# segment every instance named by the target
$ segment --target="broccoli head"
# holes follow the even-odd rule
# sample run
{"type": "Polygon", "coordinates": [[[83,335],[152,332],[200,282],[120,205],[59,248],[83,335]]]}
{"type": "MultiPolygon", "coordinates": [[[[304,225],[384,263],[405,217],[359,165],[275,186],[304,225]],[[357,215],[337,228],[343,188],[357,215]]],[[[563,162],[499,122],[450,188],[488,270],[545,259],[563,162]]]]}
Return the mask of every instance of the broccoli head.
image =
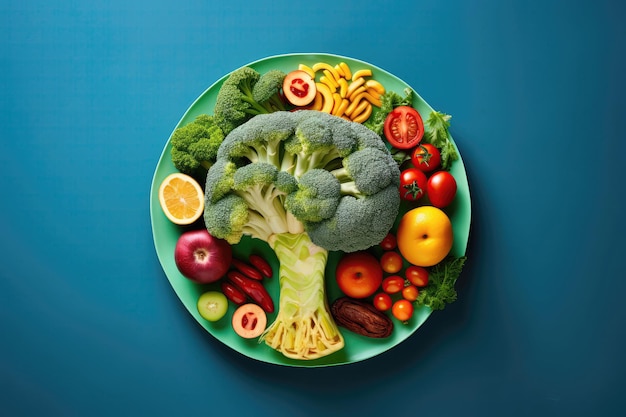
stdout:
{"type": "Polygon", "coordinates": [[[182,172],[194,176],[205,176],[207,171],[216,160],[218,150],[224,138],[224,134],[215,122],[214,118],[206,114],[201,114],[195,118],[192,122],[178,128],[173,133],[171,139],[171,156],[172,162],[177,169],[182,172]]]}
{"type": "Polygon", "coordinates": [[[245,235],[265,241],[273,248],[280,262],[280,303],[277,318],[262,337],[268,345],[293,358],[311,359],[326,355],[343,347],[343,338],[329,312],[325,295],[324,273],[329,250],[351,252],[366,249],[381,242],[395,222],[400,205],[399,184],[400,172],[383,141],[377,134],[359,124],[319,111],[302,110],[294,112],[282,111],[257,115],[235,128],[226,136],[219,149],[216,162],[207,173],[204,219],[208,230],[214,236],[236,243],[245,235]]]}
{"type": "Polygon", "coordinates": [[[272,70],[262,74],[250,67],[241,67],[230,74],[223,83],[218,92],[214,109],[214,114],[218,125],[227,134],[232,130],[256,115],[269,113],[286,109],[281,92],[282,84],[286,74],[278,70],[272,70]]]}

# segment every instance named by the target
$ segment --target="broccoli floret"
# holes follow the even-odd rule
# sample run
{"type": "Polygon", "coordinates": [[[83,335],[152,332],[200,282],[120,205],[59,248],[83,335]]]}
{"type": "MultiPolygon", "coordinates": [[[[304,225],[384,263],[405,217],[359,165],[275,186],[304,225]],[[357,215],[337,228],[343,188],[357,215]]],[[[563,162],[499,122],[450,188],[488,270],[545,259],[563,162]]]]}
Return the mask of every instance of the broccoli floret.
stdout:
{"type": "Polygon", "coordinates": [[[205,221],[210,234],[236,244],[243,234],[266,241],[275,252],[280,262],[280,304],[277,318],[262,337],[265,342],[287,356],[302,359],[310,359],[326,355],[343,347],[343,338],[329,312],[325,297],[324,273],[329,250],[349,252],[366,249],[380,242],[393,226],[399,209],[399,170],[379,135],[360,125],[319,111],[301,110],[296,112],[280,111],[256,116],[232,130],[222,142],[215,163],[208,173],[206,182],[205,221]]]}
{"type": "Polygon", "coordinates": [[[349,155],[343,159],[343,167],[332,172],[334,176],[341,181],[341,189],[344,194],[350,194],[355,196],[364,195],[373,195],[383,190],[391,184],[399,186],[398,178],[396,169],[397,165],[388,152],[373,148],[365,148],[349,155]]]}
{"type": "Polygon", "coordinates": [[[297,190],[289,194],[285,200],[285,206],[296,218],[305,223],[312,222],[319,222],[334,216],[340,200],[341,185],[335,176],[325,169],[313,169],[303,174],[300,178],[297,190]]]}
{"type": "Polygon", "coordinates": [[[173,133],[170,141],[171,145],[171,158],[174,165],[178,170],[189,175],[203,177],[216,159],[218,150],[223,140],[225,135],[216,123],[214,118],[206,114],[201,114],[191,122],[176,129],[173,133]]]}
{"type": "Polygon", "coordinates": [[[219,89],[214,108],[214,114],[217,123],[226,135],[235,128],[256,115],[286,110],[280,91],[285,74],[279,71],[269,71],[262,75],[251,67],[242,67],[232,72],[219,89]]]}
{"type": "Polygon", "coordinates": [[[261,75],[258,81],[254,86],[252,92],[254,100],[260,103],[267,103],[272,106],[272,110],[286,110],[285,102],[281,93],[281,91],[286,74],[279,70],[270,70],[261,75]]]}
{"type": "Polygon", "coordinates": [[[340,199],[334,216],[320,222],[307,222],[306,229],[312,241],[328,250],[335,251],[353,252],[364,249],[362,241],[370,241],[372,236],[385,236],[393,225],[396,217],[390,218],[388,212],[398,212],[400,201],[397,197],[399,195],[397,186],[383,188],[380,192],[364,198],[347,195],[340,199]],[[367,224],[367,228],[362,227],[367,224]],[[346,240],[346,236],[351,237],[346,240]]]}

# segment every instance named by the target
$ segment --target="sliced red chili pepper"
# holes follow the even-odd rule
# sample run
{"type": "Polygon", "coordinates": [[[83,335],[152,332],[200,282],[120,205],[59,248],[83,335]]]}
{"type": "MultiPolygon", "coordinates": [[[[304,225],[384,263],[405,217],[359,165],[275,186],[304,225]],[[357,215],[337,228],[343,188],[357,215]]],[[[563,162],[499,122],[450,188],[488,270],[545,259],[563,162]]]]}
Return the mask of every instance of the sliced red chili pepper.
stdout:
{"type": "Polygon", "coordinates": [[[249,278],[239,271],[235,270],[228,271],[227,278],[229,279],[257,304],[263,308],[266,312],[271,313],[274,311],[274,304],[270,295],[261,282],[249,278]]]}
{"type": "Polygon", "coordinates": [[[273,276],[273,271],[271,265],[263,258],[259,255],[255,254],[251,254],[249,257],[249,262],[262,273],[265,277],[270,278],[273,276]]]}
{"type": "Polygon", "coordinates": [[[243,291],[241,290],[231,282],[222,279],[221,283],[221,287],[222,291],[227,298],[237,305],[241,305],[247,301],[247,297],[243,291]]]}
{"type": "Polygon", "coordinates": [[[262,280],[263,276],[259,270],[243,261],[233,258],[232,261],[232,265],[240,272],[246,275],[246,276],[255,280],[262,280]]]}

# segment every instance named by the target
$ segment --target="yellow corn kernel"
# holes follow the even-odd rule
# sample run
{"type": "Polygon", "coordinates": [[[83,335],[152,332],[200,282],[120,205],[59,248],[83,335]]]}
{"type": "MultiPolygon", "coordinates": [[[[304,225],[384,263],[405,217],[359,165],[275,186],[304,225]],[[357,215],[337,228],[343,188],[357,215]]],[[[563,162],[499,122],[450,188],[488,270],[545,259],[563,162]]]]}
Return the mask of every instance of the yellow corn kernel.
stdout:
{"type": "Polygon", "coordinates": [[[379,95],[385,93],[385,89],[383,85],[379,82],[375,80],[371,79],[366,81],[365,86],[367,89],[371,89],[379,93],[379,95]]]}
{"type": "Polygon", "coordinates": [[[323,102],[323,98],[322,94],[318,91],[316,91],[316,94],[312,103],[305,107],[305,109],[310,110],[314,110],[321,111],[323,102]]]}
{"type": "Polygon", "coordinates": [[[326,69],[326,70],[330,71],[334,78],[336,80],[340,78],[339,74],[337,72],[334,67],[327,63],[322,62],[318,62],[312,66],[313,71],[317,72],[318,71],[326,69]]]}
{"type": "Polygon", "coordinates": [[[350,101],[345,98],[342,98],[341,102],[338,107],[335,114],[337,116],[344,117],[345,110],[347,109],[350,103],[350,101]]]}
{"type": "Polygon", "coordinates": [[[330,89],[331,93],[334,93],[336,90],[335,84],[327,77],[325,76],[321,76],[319,82],[325,85],[330,89]]]}
{"type": "Polygon", "coordinates": [[[334,104],[333,93],[328,86],[328,85],[317,81],[316,85],[317,89],[321,94],[323,99],[322,102],[322,107],[320,111],[327,113],[331,113],[334,104]]]}
{"type": "Polygon", "coordinates": [[[338,110],[339,106],[340,106],[343,99],[340,95],[339,93],[333,93],[333,107],[331,113],[331,114],[336,115],[336,113],[338,110]]]}
{"type": "Polygon", "coordinates": [[[368,77],[369,77],[372,75],[372,71],[369,69],[361,69],[352,74],[352,79],[355,80],[359,78],[368,77]]]}
{"type": "Polygon", "coordinates": [[[353,120],[363,112],[367,106],[371,106],[371,104],[366,100],[360,100],[358,105],[352,109],[349,115],[352,120],[353,120]]]}
{"type": "Polygon", "coordinates": [[[345,75],[342,68],[341,68],[339,64],[336,64],[334,67],[336,71],[340,78],[344,78],[345,76],[345,75]]]}
{"type": "MultiPolygon", "coordinates": [[[[355,99],[356,100],[351,100],[350,105],[346,108],[345,113],[347,116],[351,116],[354,111],[359,104],[362,99],[362,95],[358,95],[355,99]]],[[[363,94],[365,93],[360,93],[363,94]]]]}
{"type": "Polygon", "coordinates": [[[378,100],[380,100],[380,97],[382,94],[375,90],[371,88],[367,88],[366,90],[368,94],[369,94],[373,97],[378,100]]]}
{"type": "Polygon", "coordinates": [[[341,69],[343,73],[344,78],[347,80],[351,80],[352,76],[351,70],[350,69],[348,65],[344,62],[341,62],[338,64],[341,69]]]}
{"type": "Polygon", "coordinates": [[[352,101],[354,100],[356,96],[367,91],[364,86],[359,86],[359,87],[355,89],[351,92],[348,95],[348,99],[352,101]]]}
{"type": "Polygon", "coordinates": [[[339,93],[343,99],[344,98],[347,97],[348,86],[348,82],[345,78],[341,78],[338,80],[339,88],[340,92],[339,93]]]}
{"type": "Polygon", "coordinates": [[[304,64],[299,64],[298,69],[304,71],[310,75],[311,77],[311,78],[315,79],[315,71],[311,68],[308,66],[304,64]]]}
{"type": "Polygon", "coordinates": [[[334,84],[335,88],[339,88],[339,85],[337,84],[337,80],[343,78],[341,77],[335,77],[330,71],[325,69],[324,71],[323,69],[323,74],[334,84]]]}
{"type": "Polygon", "coordinates": [[[351,96],[353,91],[364,84],[365,82],[366,81],[362,78],[356,79],[353,78],[352,82],[350,83],[347,91],[346,94],[347,97],[351,96]]]}
{"type": "Polygon", "coordinates": [[[382,103],[378,97],[375,97],[368,92],[366,90],[363,97],[373,105],[377,107],[380,107],[382,103]]]}
{"type": "Polygon", "coordinates": [[[361,109],[361,105],[358,106],[353,113],[351,118],[353,122],[359,123],[363,123],[368,120],[372,113],[372,108],[373,108],[372,104],[367,101],[364,101],[361,103],[366,105],[361,109]]]}

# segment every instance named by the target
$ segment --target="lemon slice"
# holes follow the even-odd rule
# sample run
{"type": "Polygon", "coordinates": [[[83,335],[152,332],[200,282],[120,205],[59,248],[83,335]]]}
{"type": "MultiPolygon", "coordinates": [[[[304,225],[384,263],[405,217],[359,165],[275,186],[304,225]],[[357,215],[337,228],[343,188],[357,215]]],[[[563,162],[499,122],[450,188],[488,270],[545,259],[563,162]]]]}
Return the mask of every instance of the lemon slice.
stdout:
{"type": "Polygon", "coordinates": [[[159,201],[165,215],[172,222],[179,225],[187,225],[193,223],[203,214],[204,208],[204,192],[199,184],[194,178],[182,173],[174,173],[167,176],[162,182],[159,188],[159,201]]]}

